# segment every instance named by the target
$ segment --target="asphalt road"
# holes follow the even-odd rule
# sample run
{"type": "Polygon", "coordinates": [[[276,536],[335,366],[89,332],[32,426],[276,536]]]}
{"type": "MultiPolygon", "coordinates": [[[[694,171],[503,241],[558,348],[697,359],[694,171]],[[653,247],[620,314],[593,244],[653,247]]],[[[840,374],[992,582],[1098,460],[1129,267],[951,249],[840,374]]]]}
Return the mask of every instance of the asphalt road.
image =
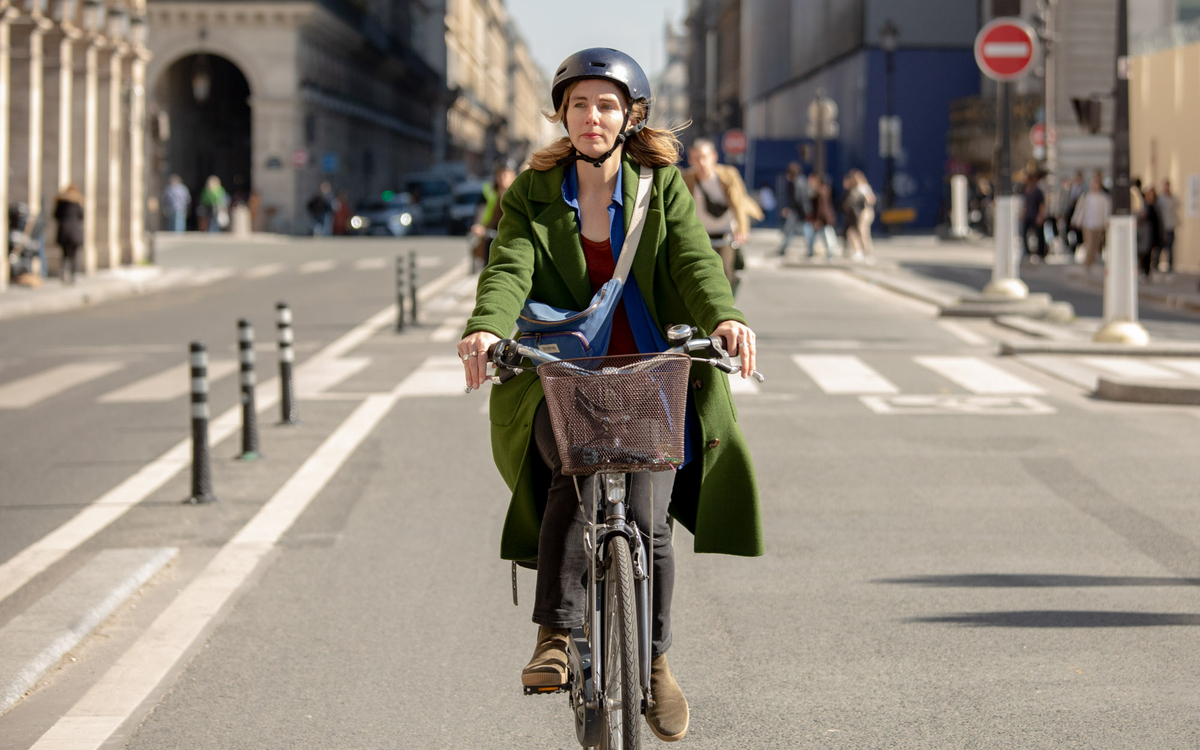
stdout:
{"type": "MultiPolygon", "coordinates": [[[[755,559],[694,555],[687,531],[679,530],[672,666],[691,703],[692,724],[683,746],[698,748],[1195,748],[1200,740],[1200,514],[1196,505],[1198,409],[1098,403],[1072,387],[993,355],[997,328],[976,320],[941,326],[928,308],[828,269],[784,269],[753,262],[738,297],[759,337],[762,389],[736,394],[740,425],[755,452],[768,554],[755,559]]],[[[472,287],[462,280],[424,304],[425,324],[399,335],[385,326],[339,357],[370,360],[346,379],[301,402],[301,429],[278,428],[264,415],[263,462],[233,463],[236,435],[213,450],[218,505],[187,507],[184,471],[0,604],[0,627],[104,548],[178,545],[181,555],[0,721],[0,748],[28,748],[66,721],[101,683],[121,694],[134,675],[113,670],[251,520],[370,406],[384,399],[373,423],[216,614],[196,614],[198,637],[103,746],[135,748],[570,748],[574,742],[565,697],[522,697],[518,680],[537,631],[529,621],[534,574],[521,572],[521,606],[512,606],[508,566],[497,558],[507,493],[492,464],[484,394],[463,395],[444,359],[454,353],[441,319],[466,315],[472,287]]],[[[236,317],[251,317],[262,341],[273,339],[273,304],[281,298],[294,305],[302,362],[387,306],[394,292],[391,268],[355,269],[354,261],[395,256],[396,244],[295,241],[277,245],[181,247],[164,252],[164,262],[236,270],[203,286],[4,324],[0,332],[0,385],[67,363],[119,360],[121,368],[28,407],[0,412],[0,564],[16,555],[187,435],[185,397],[149,404],[96,403],[103,394],[180,362],[188,340],[199,338],[233,351],[236,317]],[[273,263],[285,269],[259,279],[245,273],[273,263]],[[326,259],[336,266],[300,274],[300,265],[326,259]]],[[[403,242],[429,258],[423,279],[445,274],[464,253],[457,240],[433,238],[403,242]]],[[[236,404],[236,375],[213,385],[214,414],[236,404]]],[[[264,350],[259,368],[271,373],[275,357],[264,350]]]]}

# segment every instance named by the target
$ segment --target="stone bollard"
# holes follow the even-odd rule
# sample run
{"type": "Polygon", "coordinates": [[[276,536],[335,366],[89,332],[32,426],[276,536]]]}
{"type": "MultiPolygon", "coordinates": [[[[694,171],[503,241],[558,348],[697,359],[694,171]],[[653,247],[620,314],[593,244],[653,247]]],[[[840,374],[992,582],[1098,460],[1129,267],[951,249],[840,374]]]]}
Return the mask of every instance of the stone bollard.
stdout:
{"type": "Polygon", "coordinates": [[[192,342],[190,346],[192,449],[192,486],[191,495],[183,502],[193,504],[204,504],[218,501],[212,491],[210,456],[208,438],[209,411],[208,404],[207,355],[205,345],[199,342],[192,342]]]}
{"type": "Polygon", "coordinates": [[[296,413],[295,388],[293,374],[294,356],[293,347],[292,314],[290,309],[284,301],[276,304],[277,312],[277,319],[281,392],[281,425],[296,425],[299,421],[296,413]]]}
{"type": "Polygon", "coordinates": [[[256,376],[255,371],[254,331],[247,319],[240,319],[238,323],[239,335],[239,355],[241,384],[241,400],[243,408],[241,453],[234,458],[245,461],[255,460],[262,457],[259,447],[255,399],[256,376]]]}
{"type": "Polygon", "coordinates": [[[418,301],[417,297],[418,285],[417,262],[417,251],[410,251],[408,256],[409,262],[408,284],[410,295],[410,320],[412,324],[416,325],[418,321],[418,301]]]}
{"type": "Polygon", "coordinates": [[[396,258],[396,288],[397,310],[397,320],[396,329],[397,333],[403,332],[405,320],[405,311],[404,313],[406,284],[405,277],[405,269],[403,256],[399,255],[396,258]]]}

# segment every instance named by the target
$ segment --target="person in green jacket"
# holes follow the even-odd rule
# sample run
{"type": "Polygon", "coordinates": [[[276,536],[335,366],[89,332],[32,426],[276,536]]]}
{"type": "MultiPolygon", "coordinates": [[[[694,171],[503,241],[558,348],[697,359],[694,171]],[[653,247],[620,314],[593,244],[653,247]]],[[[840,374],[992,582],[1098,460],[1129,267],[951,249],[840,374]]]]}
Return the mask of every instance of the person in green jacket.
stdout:
{"type": "MultiPolygon", "coordinates": [[[[611,277],[632,216],[640,165],[654,168],[650,203],[633,267],[614,318],[608,354],[648,354],[668,349],[663,333],[670,324],[689,324],[723,339],[731,353],[741,355],[742,378],[755,370],[755,335],[735,306],[730,285],[676,164],[681,147],[673,132],[645,127],[650,107],[649,82],[635,60],[615,50],[596,48],[575,53],[560,65],[552,87],[552,122],[563,124],[568,135],[533,155],[530,168],[517,177],[501,201],[503,212],[489,265],[480,274],[474,312],[457,347],[468,386],[479,389],[485,380],[488,348],[509,334],[527,298],[569,310],[584,310],[596,290],[611,277]]],[[[690,374],[686,462],[680,470],[633,475],[629,509],[639,529],[653,529],[652,689],[655,700],[645,715],[650,728],[660,738],[672,742],[685,736],[689,720],[688,703],[667,664],[674,568],[668,512],[694,534],[696,551],[755,556],[764,552],[757,489],[750,453],[738,427],[727,376],[708,365],[695,363],[690,374]],[[654,519],[646,506],[653,491],[654,519]]],[[[501,558],[538,564],[533,621],[540,626],[534,656],[521,674],[525,686],[551,686],[565,684],[568,629],[583,623],[587,558],[582,539],[585,525],[571,476],[563,476],[537,372],[528,370],[492,390],[489,409],[494,460],[512,494],[501,540],[501,558]]],[[[582,485],[583,496],[590,496],[591,476],[582,485]]]]}

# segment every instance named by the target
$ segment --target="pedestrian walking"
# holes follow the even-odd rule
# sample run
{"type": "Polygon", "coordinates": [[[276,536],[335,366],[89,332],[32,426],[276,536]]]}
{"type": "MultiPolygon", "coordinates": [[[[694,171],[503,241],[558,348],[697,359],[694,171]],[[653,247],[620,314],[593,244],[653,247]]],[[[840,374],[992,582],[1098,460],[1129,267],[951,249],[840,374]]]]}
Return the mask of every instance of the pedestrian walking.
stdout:
{"type": "Polygon", "coordinates": [[[1152,280],[1152,261],[1156,259],[1162,244],[1162,222],[1157,203],[1157,191],[1152,187],[1148,187],[1142,193],[1143,204],[1138,215],[1138,251],[1139,269],[1142,280],[1148,282],[1152,280]]]}
{"type": "Polygon", "coordinates": [[[335,206],[333,214],[332,233],[338,236],[346,235],[350,220],[353,214],[348,191],[345,189],[339,189],[336,195],[335,206]]]}
{"type": "Polygon", "coordinates": [[[472,247],[473,270],[481,270],[490,261],[490,248],[503,215],[501,200],[517,176],[516,166],[510,161],[504,160],[497,163],[493,170],[493,179],[487,192],[490,197],[479,217],[479,221],[471,227],[470,233],[478,238],[472,247]]]}
{"type": "Polygon", "coordinates": [[[782,214],[784,219],[783,240],[777,251],[777,255],[784,256],[798,227],[801,228],[807,244],[808,256],[812,257],[815,231],[811,219],[813,208],[808,178],[804,175],[800,163],[792,162],[788,166],[785,178],[785,190],[782,214]]]}
{"type": "MultiPolygon", "coordinates": [[[[809,186],[813,209],[810,220],[814,228],[814,234],[821,239],[825,248],[826,258],[831,259],[841,255],[837,239],[836,228],[837,220],[832,193],[832,189],[829,183],[816,173],[811,173],[809,177],[809,186]]],[[[808,258],[814,257],[815,241],[809,245],[808,258]]]]}
{"type": "Polygon", "coordinates": [[[866,207],[865,196],[856,189],[856,184],[852,175],[848,173],[843,179],[842,186],[843,190],[841,204],[841,212],[844,222],[844,229],[845,247],[847,256],[856,262],[863,258],[863,245],[860,234],[859,225],[861,214],[866,207]]]}
{"type": "Polygon", "coordinates": [[[1101,174],[1097,171],[1092,178],[1089,191],[1076,201],[1075,208],[1070,221],[1071,225],[1080,231],[1085,249],[1084,271],[1089,273],[1100,256],[1111,211],[1111,199],[1104,189],[1101,174]]]}
{"type": "Polygon", "coordinates": [[[190,192],[178,174],[173,174],[169,176],[168,184],[163,193],[163,205],[171,230],[176,233],[183,233],[186,228],[186,222],[192,199],[190,192]]]}
{"type": "Polygon", "coordinates": [[[776,212],[778,204],[775,192],[770,185],[764,182],[759,187],[756,195],[758,204],[764,215],[763,223],[774,227],[777,224],[776,217],[776,212]]]}
{"type": "Polygon", "coordinates": [[[76,186],[71,182],[57,195],[54,210],[54,217],[58,225],[56,240],[62,250],[62,259],[60,265],[60,277],[64,284],[74,284],[76,275],[76,254],[84,239],[84,198],[76,186]]]}
{"type": "Polygon", "coordinates": [[[211,233],[219,232],[226,228],[229,223],[228,207],[229,203],[229,198],[219,179],[216,175],[210,175],[206,181],[205,187],[201,195],[200,204],[204,211],[205,225],[202,229],[211,233]]]}
{"type": "Polygon", "coordinates": [[[856,228],[861,248],[861,256],[854,259],[874,263],[873,244],[871,229],[876,215],[875,210],[877,198],[864,173],[858,169],[854,169],[849,173],[852,180],[852,190],[862,197],[856,199],[856,204],[861,205],[857,218],[856,228]]]}
{"type": "MultiPolygon", "coordinates": [[[[1173,195],[1170,181],[1165,178],[1162,182],[1162,189],[1157,198],[1157,206],[1162,230],[1160,255],[1166,257],[1166,272],[1169,278],[1173,273],[1173,252],[1177,226],[1179,222],[1179,206],[1173,195]]],[[[1155,271],[1160,271],[1160,256],[1156,256],[1152,259],[1151,268],[1155,271]]]]}
{"type": "Polygon", "coordinates": [[[307,207],[313,222],[312,235],[317,236],[331,236],[333,231],[333,221],[336,204],[336,199],[330,182],[324,180],[320,185],[317,193],[309,200],[307,207]]]}
{"type": "MultiPolygon", "coordinates": [[[[553,122],[565,126],[567,135],[532,155],[531,168],[520,174],[509,188],[490,263],[479,276],[475,310],[457,347],[468,385],[477,389],[485,381],[488,348],[510,333],[527,299],[580,310],[613,274],[634,205],[641,167],[654,170],[647,225],[612,324],[608,354],[651,354],[669,348],[662,334],[664,323],[688,323],[725,340],[730,352],[740,352],[744,377],[755,366],[755,336],[739,312],[704,223],[692,206],[691,189],[675,166],[681,148],[673,132],[644,126],[650,110],[650,83],[634,59],[613,49],[589,49],[566,58],[552,84],[553,122]]],[[[690,717],[687,700],[668,667],[665,652],[671,644],[671,604],[674,587],[674,561],[666,498],[676,519],[694,533],[697,551],[754,556],[763,553],[757,490],[748,448],[734,418],[730,391],[722,384],[695,376],[686,431],[687,457],[679,470],[634,475],[628,493],[633,520],[645,533],[653,529],[651,623],[652,636],[650,681],[654,700],[646,709],[646,720],[658,738],[673,742],[686,734],[690,717]]],[[[556,686],[566,683],[569,628],[582,625],[586,606],[584,520],[571,477],[563,474],[537,371],[528,369],[491,393],[491,428],[495,462],[513,492],[500,547],[503,558],[538,563],[533,620],[540,626],[534,655],[521,674],[524,686],[556,686]]],[[[595,476],[580,481],[580,491],[590,498],[595,476]]],[[[716,219],[735,210],[728,204],[725,210],[704,209],[716,219]]],[[[712,198],[721,198],[719,177],[712,198]]],[[[713,175],[697,174],[697,184],[713,175]]]]}
{"type": "Polygon", "coordinates": [[[684,182],[693,198],[697,214],[709,235],[712,248],[721,256],[731,289],[736,293],[738,282],[737,273],[744,264],[740,248],[749,240],[750,218],[763,219],[763,214],[757,204],[748,196],[741,175],[735,167],[719,164],[715,144],[707,138],[697,138],[688,150],[690,168],[681,171],[684,182]]]}
{"type": "Polygon", "coordinates": [[[1045,194],[1039,186],[1039,182],[1035,173],[1029,172],[1025,178],[1025,182],[1022,221],[1022,238],[1025,257],[1032,262],[1039,262],[1045,259],[1047,252],[1047,247],[1044,228],[1047,216],[1047,204],[1045,194]],[[1035,238],[1036,250],[1031,249],[1030,242],[1031,233],[1035,238]]]}

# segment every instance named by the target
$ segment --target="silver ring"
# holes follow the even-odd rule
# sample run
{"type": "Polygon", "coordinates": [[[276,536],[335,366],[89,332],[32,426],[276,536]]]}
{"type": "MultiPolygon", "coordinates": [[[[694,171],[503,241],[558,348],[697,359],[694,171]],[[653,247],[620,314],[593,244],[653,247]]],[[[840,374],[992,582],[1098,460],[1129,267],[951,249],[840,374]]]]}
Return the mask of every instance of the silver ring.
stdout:
{"type": "Polygon", "coordinates": [[[479,354],[479,352],[477,351],[471,351],[470,354],[471,357],[477,357],[479,354]]]}
{"type": "Polygon", "coordinates": [[[466,355],[462,355],[461,358],[461,359],[463,362],[467,362],[469,359],[470,358],[466,355]]]}

